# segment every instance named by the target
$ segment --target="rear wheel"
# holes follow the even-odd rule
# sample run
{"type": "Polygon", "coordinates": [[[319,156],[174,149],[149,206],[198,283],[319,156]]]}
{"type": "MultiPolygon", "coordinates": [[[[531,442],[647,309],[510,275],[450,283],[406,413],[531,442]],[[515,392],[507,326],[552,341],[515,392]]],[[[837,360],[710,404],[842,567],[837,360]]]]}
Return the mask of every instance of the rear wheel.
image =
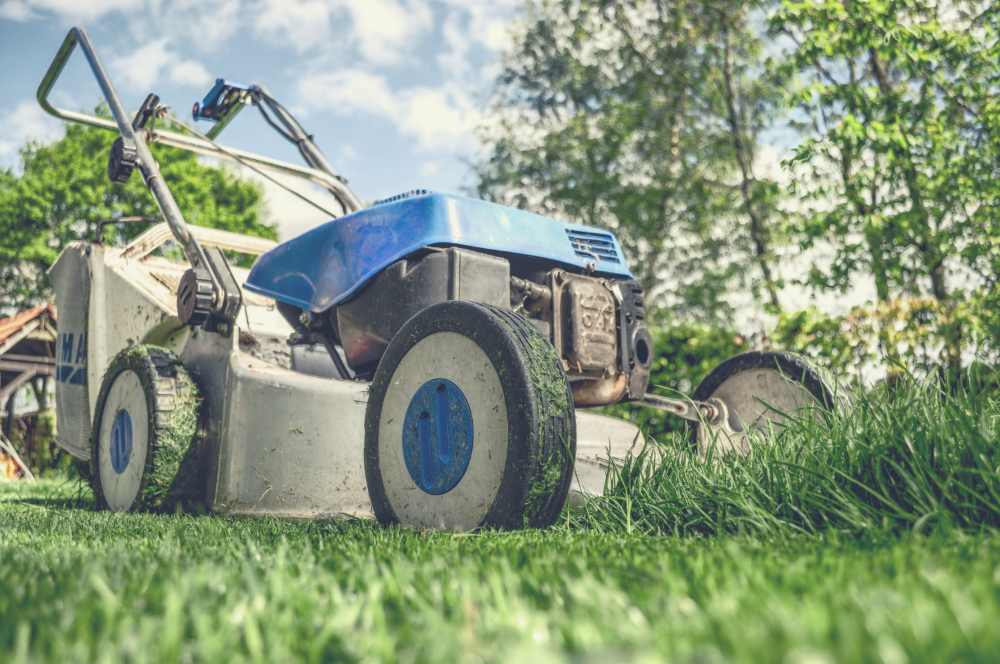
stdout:
{"type": "Polygon", "coordinates": [[[569,492],[576,441],[575,414],[568,380],[549,341],[520,314],[488,305],[453,301],[431,306],[410,319],[391,341],[374,377],[366,413],[365,462],[368,487],[375,514],[381,523],[458,530],[488,527],[511,529],[550,526],[557,518],[569,492]]]}
{"type": "MultiPolygon", "coordinates": [[[[815,367],[802,358],[791,353],[775,351],[753,351],[734,356],[721,363],[699,384],[692,397],[697,403],[716,399],[724,403],[728,411],[728,424],[734,432],[742,432],[751,427],[766,431],[770,422],[780,427],[785,423],[786,417],[806,407],[818,408],[822,412],[833,411],[846,394],[838,394],[815,367]]],[[[712,438],[699,431],[704,425],[692,426],[692,433],[699,446],[699,451],[704,457],[706,444],[712,438]]],[[[740,435],[734,451],[743,458],[750,452],[748,441],[740,435]]]]}
{"type": "Polygon", "coordinates": [[[197,407],[199,400],[196,387],[178,358],[167,350],[149,346],[140,346],[125,350],[113,359],[107,370],[98,399],[91,439],[91,481],[98,509],[114,511],[169,511],[182,502],[196,502],[200,496],[196,457],[197,407]]]}

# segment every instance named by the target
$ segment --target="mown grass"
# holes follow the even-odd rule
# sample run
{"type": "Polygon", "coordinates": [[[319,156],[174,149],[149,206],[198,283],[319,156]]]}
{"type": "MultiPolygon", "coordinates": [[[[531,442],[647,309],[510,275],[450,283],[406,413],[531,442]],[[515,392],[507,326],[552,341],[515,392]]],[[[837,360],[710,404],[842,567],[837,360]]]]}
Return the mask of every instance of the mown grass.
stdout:
{"type": "Polygon", "coordinates": [[[604,662],[609,661],[754,662],[994,662],[1000,649],[1000,538],[994,530],[993,478],[980,467],[996,434],[995,404],[943,400],[925,390],[908,401],[903,394],[831,424],[806,419],[778,437],[778,452],[754,454],[748,462],[693,464],[664,449],[662,465],[630,464],[614,494],[546,531],[456,534],[381,528],[367,521],[303,523],[193,516],[119,515],[92,512],[72,482],[51,480],[0,487],[0,660],[13,662],[138,661],[604,662]],[[905,415],[906,454],[897,450],[902,432],[859,428],[883,426],[905,415]]]}

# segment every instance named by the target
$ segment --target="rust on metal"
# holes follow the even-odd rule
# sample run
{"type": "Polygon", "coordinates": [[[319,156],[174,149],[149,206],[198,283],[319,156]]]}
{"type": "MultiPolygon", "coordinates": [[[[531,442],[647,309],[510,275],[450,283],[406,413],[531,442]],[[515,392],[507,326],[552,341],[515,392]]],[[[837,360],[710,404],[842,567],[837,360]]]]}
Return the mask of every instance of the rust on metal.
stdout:
{"type": "Polygon", "coordinates": [[[586,370],[595,371],[614,370],[617,358],[615,302],[612,294],[598,279],[576,278],[569,281],[564,291],[567,315],[564,321],[563,358],[580,373],[586,370]]]}
{"type": "Polygon", "coordinates": [[[530,315],[538,312],[542,310],[551,302],[552,292],[548,287],[535,283],[529,280],[521,279],[517,277],[511,276],[510,281],[512,291],[523,296],[522,306],[525,313],[530,315]]]}
{"type": "Polygon", "coordinates": [[[572,392],[575,406],[599,405],[605,405],[611,403],[616,403],[623,398],[626,388],[626,374],[620,374],[615,378],[611,378],[599,380],[581,381],[572,383],[572,392]]]}

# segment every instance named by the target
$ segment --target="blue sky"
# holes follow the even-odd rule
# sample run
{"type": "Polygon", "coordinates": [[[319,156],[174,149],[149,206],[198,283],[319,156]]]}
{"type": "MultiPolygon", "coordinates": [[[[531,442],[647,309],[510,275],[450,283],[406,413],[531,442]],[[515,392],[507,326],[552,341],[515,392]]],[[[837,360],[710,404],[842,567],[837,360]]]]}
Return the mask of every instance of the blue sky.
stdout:
{"type": "MultiPolygon", "coordinates": [[[[135,110],[149,92],[155,92],[186,121],[192,104],[206,94],[217,76],[262,85],[295,114],[362,200],[374,200],[418,187],[455,192],[471,182],[468,161],[476,157],[478,144],[471,131],[482,121],[482,99],[496,73],[496,59],[507,41],[506,25],[516,14],[517,0],[227,0],[198,2],[194,0],[0,0],[0,166],[16,166],[18,148],[29,138],[52,140],[61,134],[60,122],[42,112],[34,98],[37,87],[70,26],[86,28],[127,108],[135,110]]],[[[257,112],[247,108],[221,135],[221,143],[301,163],[297,150],[267,127],[257,112]]],[[[51,96],[56,105],[72,109],[91,109],[102,97],[81,53],[75,52],[51,96]]],[[[284,240],[324,220],[322,215],[268,184],[268,207],[284,240]]],[[[309,187],[285,180],[305,192],[309,187]]],[[[207,132],[208,123],[196,125],[207,132]]]]}
{"type": "MultiPolygon", "coordinates": [[[[0,166],[16,166],[18,149],[28,137],[50,141],[61,134],[60,122],[42,112],[35,100],[36,89],[70,26],[84,26],[108,69],[127,108],[136,109],[148,93],[155,92],[185,120],[193,103],[203,98],[218,77],[265,85],[297,117],[362,200],[373,201],[418,187],[454,193],[472,183],[469,161],[476,159],[479,145],[472,132],[483,120],[483,101],[498,70],[497,59],[508,43],[507,25],[516,17],[519,0],[95,0],[0,0],[0,166]]],[[[247,109],[221,134],[220,143],[300,163],[298,151],[269,128],[254,109],[247,109]]],[[[271,221],[284,241],[328,220],[327,216],[270,183],[261,182],[271,221]]],[[[102,97],[81,53],[75,53],[51,96],[59,107],[90,110],[102,97]]],[[[846,296],[820,295],[789,286],[782,295],[790,309],[816,303],[822,310],[841,311],[872,298],[874,286],[866,281],[846,296]]],[[[789,146],[780,131],[769,135],[758,155],[758,174],[787,182],[779,164],[789,146]]],[[[279,177],[285,184],[319,200],[328,194],[298,179],[279,177]]],[[[807,269],[809,256],[800,255],[783,265],[785,276],[807,269]]],[[[740,306],[746,329],[758,327],[759,307],[740,306]]],[[[197,124],[205,132],[209,123],[197,124]]]]}

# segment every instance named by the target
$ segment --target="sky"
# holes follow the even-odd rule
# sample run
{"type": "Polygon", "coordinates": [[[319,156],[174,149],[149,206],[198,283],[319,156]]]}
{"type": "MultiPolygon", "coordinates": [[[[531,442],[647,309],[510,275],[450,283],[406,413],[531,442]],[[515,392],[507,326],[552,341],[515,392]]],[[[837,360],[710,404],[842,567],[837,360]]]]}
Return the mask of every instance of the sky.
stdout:
{"type": "MultiPolygon", "coordinates": [[[[0,166],[17,166],[19,149],[28,138],[49,141],[61,136],[61,122],[43,112],[35,99],[36,89],[71,26],[86,29],[126,108],[133,111],[153,91],[184,121],[189,121],[193,103],[202,99],[219,77],[265,86],[298,119],[362,201],[373,201],[416,188],[459,193],[472,182],[470,164],[480,154],[473,130],[482,121],[483,99],[496,75],[498,54],[507,42],[506,24],[515,16],[518,0],[134,0],[0,0],[0,166]]],[[[276,134],[253,109],[246,109],[217,139],[219,143],[303,164],[295,147],[276,134]]],[[[57,107],[89,111],[103,98],[82,53],[77,48],[50,96],[57,107]]],[[[329,218],[271,184],[263,182],[271,220],[284,241],[329,218]]],[[[325,194],[291,177],[281,181],[320,200],[325,194]]],[[[204,132],[212,126],[203,120],[194,126],[204,132]]]]}
{"type": "MultiPolygon", "coordinates": [[[[153,91],[184,121],[189,121],[193,103],[204,98],[217,77],[266,86],[275,98],[292,111],[362,201],[374,201],[417,188],[462,194],[473,182],[470,164],[481,153],[473,131],[484,121],[484,98],[497,74],[499,55],[509,42],[508,25],[517,16],[518,0],[53,0],[0,0],[0,166],[17,166],[19,148],[27,139],[52,140],[61,136],[61,122],[43,113],[35,98],[37,87],[71,26],[86,29],[127,109],[134,110],[153,91]]],[[[219,143],[302,164],[296,148],[270,129],[254,109],[246,109],[220,134],[219,143]]],[[[331,218],[274,185],[244,170],[242,174],[262,184],[270,222],[275,224],[281,241],[295,237],[331,218]]],[[[90,111],[103,97],[81,52],[76,51],[49,98],[59,107],[90,111]]],[[[873,286],[865,282],[846,296],[820,295],[791,285],[782,292],[783,302],[792,309],[812,304],[838,314],[871,298],[873,286]]],[[[777,134],[760,152],[759,170],[780,181],[788,180],[779,165],[788,148],[777,134]]],[[[339,209],[320,188],[289,176],[278,176],[283,183],[335,210],[339,209]]],[[[760,308],[742,306],[738,318],[747,330],[760,326],[760,308]]],[[[785,276],[805,270],[810,256],[799,255],[784,268],[785,276]]],[[[195,127],[206,132],[211,123],[198,122],[195,127]]]]}

